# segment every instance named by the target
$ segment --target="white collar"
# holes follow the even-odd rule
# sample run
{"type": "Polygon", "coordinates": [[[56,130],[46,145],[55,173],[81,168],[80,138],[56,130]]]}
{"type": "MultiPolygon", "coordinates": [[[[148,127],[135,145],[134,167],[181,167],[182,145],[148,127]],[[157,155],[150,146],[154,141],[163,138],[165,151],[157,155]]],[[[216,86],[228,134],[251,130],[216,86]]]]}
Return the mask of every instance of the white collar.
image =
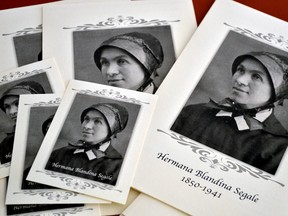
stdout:
{"type": "Polygon", "coordinates": [[[106,150],[109,146],[111,142],[109,141],[108,141],[104,143],[99,147],[99,150],[105,152],[106,150]]]}
{"type": "Polygon", "coordinates": [[[143,91],[143,92],[153,94],[154,92],[155,87],[153,83],[154,82],[150,82],[145,88],[143,91]]]}
{"type": "MultiPolygon", "coordinates": [[[[273,110],[272,107],[271,109],[267,109],[260,111],[256,113],[255,117],[252,117],[262,123],[263,122],[270,116],[273,110]]],[[[250,129],[243,115],[239,116],[234,117],[235,120],[239,131],[244,130],[250,129]]],[[[232,117],[232,112],[229,112],[221,110],[215,115],[218,116],[227,116],[232,117]]]]}
{"type": "MultiPolygon", "coordinates": [[[[87,155],[89,160],[92,160],[97,158],[97,156],[93,151],[92,149],[87,151],[86,150],[86,153],[84,149],[79,149],[81,148],[77,149],[72,153],[75,154],[79,153],[83,153],[85,152],[86,154],[87,155]]],[[[110,143],[112,142],[108,141],[104,143],[99,147],[98,151],[100,151],[104,153],[110,145],[110,143]]]]}

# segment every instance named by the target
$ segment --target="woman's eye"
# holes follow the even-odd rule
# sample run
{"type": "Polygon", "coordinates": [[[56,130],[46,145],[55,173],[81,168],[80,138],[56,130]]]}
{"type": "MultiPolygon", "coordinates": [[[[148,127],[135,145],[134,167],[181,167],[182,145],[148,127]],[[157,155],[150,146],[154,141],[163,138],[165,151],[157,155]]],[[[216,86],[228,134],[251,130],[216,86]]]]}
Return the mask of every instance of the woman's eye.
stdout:
{"type": "Polygon", "coordinates": [[[101,59],[100,62],[101,66],[107,66],[109,63],[107,60],[101,59]]]}
{"type": "Polygon", "coordinates": [[[257,80],[261,80],[262,82],[262,77],[258,74],[253,74],[253,78],[257,80]]]}
{"type": "Polygon", "coordinates": [[[102,121],[99,119],[97,119],[93,121],[95,122],[93,123],[98,124],[102,124],[102,121]]]}
{"type": "Polygon", "coordinates": [[[238,72],[242,74],[244,73],[244,68],[242,67],[237,67],[237,71],[235,72],[238,72]]]}
{"type": "Polygon", "coordinates": [[[85,116],[84,119],[84,121],[89,121],[89,117],[87,116],[85,116]]]}
{"type": "Polygon", "coordinates": [[[122,59],[119,59],[117,60],[118,64],[123,64],[127,63],[127,60],[120,58],[122,59]]]}

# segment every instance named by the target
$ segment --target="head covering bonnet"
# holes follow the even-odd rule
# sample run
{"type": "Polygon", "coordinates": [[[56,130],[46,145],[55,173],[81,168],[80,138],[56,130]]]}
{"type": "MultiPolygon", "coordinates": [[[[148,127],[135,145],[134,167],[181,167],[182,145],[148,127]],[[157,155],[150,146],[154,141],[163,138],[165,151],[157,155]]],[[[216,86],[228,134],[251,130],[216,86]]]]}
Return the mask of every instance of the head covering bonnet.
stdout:
{"type": "Polygon", "coordinates": [[[102,43],[96,50],[94,54],[94,60],[98,68],[101,70],[101,65],[100,60],[102,51],[107,47],[114,47],[118,48],[127,52],[139,61],[145,69],[149,76],[156,72],[156,71],[162,64],[164,57],[162,47],[160,42],[157,38],[150,34],[146,33],[134,32],[130,32],[132,33],[128,33],[114,36],[107,40],[102,43]]]}
{"type": "Polygon", "coordinates": [[[249,58],[255,59],[259,61],[266,69],[271,79],[274,90],[274,102],[279,101],[282,103],[284,99],[288,99],[288,57],[268,52],[249,52],[249,53],[242,55],[238,56],[234,61],[232,65],[232,74],[236,73],[237,67],[244,59],[249,58]]]}
{"type": "Polygon", "coordinates": [[[45,92],[42,86],[38,82],[32,81],[23,81],[13,86],[4,92],[0,100],[0,107],[2,110],[6,110],[4,108],[4,100],[9,96],[19,96],[22,94],[44,94],[45,92]]]}
{"type": "Polygon", "coordinates": [[[82,112],[81,117],[81,124],[84,120],[84,118],[87,113],[91,110],[95,110],[101,113],[105,118],[107,122],[110,129],[111,135],[110,133],[111,136],[120,132],[126,127],[128,119],[128,112],[125,107],[115,103],[102,103],[98,104],[95,104],[89,107],[82,112]]]}

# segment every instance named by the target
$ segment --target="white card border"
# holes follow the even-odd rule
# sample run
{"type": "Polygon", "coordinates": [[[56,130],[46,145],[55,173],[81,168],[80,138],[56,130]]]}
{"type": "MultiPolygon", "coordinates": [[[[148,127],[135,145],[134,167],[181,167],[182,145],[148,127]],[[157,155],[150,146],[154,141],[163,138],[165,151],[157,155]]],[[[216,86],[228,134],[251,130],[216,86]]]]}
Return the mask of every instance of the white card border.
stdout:
{"type": "Polygon", "coordinates": [[[18,66],[13,40],[13,36],[25,35],[29,34],[38,33],[42,32],[42,5],[35,5],[33,6],[3,10],[0,12],[0,16],[1,20],[13,20],[13,23],[1,22],[0,27],[0,36],[1,52],[0,56],[1,60],[0,72],[12,69],[18,67],[18,66]]]}
{"type": "MultiPolygon", "coordinates": [[[[53,93],[63,93],[65,90],[65,88],[62,77],[59,71],[55,61],[52,57],[49,59],[43,60],[38,62],[32,63],[21,67],[6,71],[0,73],[0,86],[9,83],[16,81],[18,81],[25,78],[32,77],[36,75],[44,73],[46,74],[51,87],[53,93]]],[[[10,161],[9,163],[1,164],[0,167],[0,179],[9,175],[10,165],[10,161]]]]}
{"type": "Polygon", "coordinates": [[[287,151],[275,176],[264,173],[240,161],[235,163],[248,167],[240,176],[238,172],[224,172],[225,168],[214,161],[205,159],[210,154],[216,155],[224,160],[238,161],[223,154],[176,134],[169,129],[181,110],[218,49],[229,30],[236,30],[241,33],[283,50],[287,51],[287,40],[284,36],[287,23],[232,1],[217,0],[210,10],[178,59],[171,70],[169,79],[164,82],[156,93],[159,97],[153,120],[142,152],[133,186],[134,188],[150,195],[190,214],[202,216],[214,214],[233,215],[255,214],[261,208],[261,215],[269,215],[277,213],[282,216],[288,206],[283,203],[287,198],[286,190],[288,169],[283,169],[288,160],[287,151]],[[211,187],[215,191],[222,191],[222,197],[225,192],[226,198],[220,201],[204,195],[201,191],[180,183],[181,179],[185,176],[194,177],[178,169],[174,169],[161,160],[157,159],[157,153],[167,153],[171,159],[196,170],[203,170],[216,179],[224,178],[234,186],[238,185],[251,194],[258,194],[261,201],[253,206],[246,202],[239,203],[237,196],[201,179],[197,178],[194,180],[205,186],[211,187]],[[175,196],[166,196],[173,191],[164,191],[157,183],[143,177],[147,175],[157,177],[173,188],[175,196]],[[271,200],[268,194],[276,193],[279,200],[271,200]],[[177,95],[171,85],[176,85],[181,82],[181,88],[177,88],[177,95]],[[218,207],[226,202],[230,203],[229,207],[222,209],[218,207]],[[151,161],[153,167],[148,166],[144,161],[151,161]],[[205,208],[209,202],[209,209],[205,208]],[[251,168],[252,172],[248,173],[251,168]]]}
{"type": "Polygon", "coordinates": [[[99,3],[98,5],[88,4],[78,4],[76,8],[75,5],[54,5],[43,7],[43,25],[47,26],[43,31],[43,57],[48,58],[52,56],[59,62],[59,67],[63,74],[64,83],[68,83],[70,79],[74,79],[73,41],[72,32],[76,29],[82,30],[120,28],[150,26],[170,25],[172,34],[176,58],[178,57],[195,30],[197,26],[193,8],[190,0],[181,1],[181,2],[173,0],[168,2],[155,2],[135,1],[114,3],[99,3]],[[74,16],[67,18],[68,14],[74,14],[74,16]],[[80,12],[85,10],[85,14],[80,12]],[[177,11],[182,11],[182,13],[177,13],[177,11]],[[57,18],[61,15],[61,19],[57,18]],[[160,9],[163,12],[159,13],[160,9]]]}
{"type": "Polygon", "coordinates": [[[53,121],[47,134],[48,139],[44,138],[42,145],[33,164],[27,179],[37,182],[42,183],[77,192],[123,204],[125,203],[127,198],[134,174],[136,166],[151,119],[157,99],[157,96],[145,93],[112,87],[81,81],[71,80],[63,97],[60,105],[54,117],[57,119],[57,124],[53,121]],[[48,158],[47,152],[51,152],[52,149],[67,115],[77,93],[92,95],[99,97],[104,97],[134,104],[142,105],[141,106],[127,150],[125,156],[117,182],[118,183],[114,186],[90,180],[45,170],[45,164],[48,158]],[[71,182],[64,182],[68,180],[71,182]]]}
{"type": "Polygon", "coordinates": [[[26,149],[27,143],[28,129],[29,125],[30,113],[32,107],[58,107],[60,103],[62,95],[56,94],[49,94],[45,95],[24,95],[20,97],[18,114],[19,112],[19,124],[16,125],[15,147],[13,150],[14,157],[12,157],[10,172],[10,176],[7,191],[6,200],[6,204],[43,204],[80,203],[109,203],[108,201],[86,196],[85,195],[70,191],[66,191],[59,189],[21,189],[22,178],[23,176],[26,149]]]}
{"type": "MultiPolygon", "coordinates": [[[[63,215],[72,216],[76,214],[82,216],[91,216],[91,213],[96,216],[101,216],[100,205],[96,204],[85,204],[84,206],[78,207],[60,209],[43,211],[31,212],[27,213],[23,213],[20,215],[27,216],[45,216],[49,215],[53,213],[57,215],[63,215]]],[[[0,189],[2,193],[1,192],[0,199],[0,212],[3,216],[7,214],[7,211],[5,203],[5,199],[7,184],[7,178],[4,178],[0,179],[0,189]]]]}

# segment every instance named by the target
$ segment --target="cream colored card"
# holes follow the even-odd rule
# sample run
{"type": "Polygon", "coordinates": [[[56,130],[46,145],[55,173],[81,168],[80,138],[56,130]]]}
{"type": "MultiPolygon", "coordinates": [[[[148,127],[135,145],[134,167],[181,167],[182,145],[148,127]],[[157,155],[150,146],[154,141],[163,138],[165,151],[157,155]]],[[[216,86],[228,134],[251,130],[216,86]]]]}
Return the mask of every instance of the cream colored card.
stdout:
{"type": "Polygon", "coordinates": [[[42,59],[42,7],[45,5],[61,4],[84,3],[90,2],[97,3],[104,0],[72,0],[70,1],[62,1],[50,3],[10,9],[0,11],[0,21],[1,19],[0,28],[0,72],[8,70],[15,68],[38,61],[42,59]]]}
{"type": "Polygon", "coordinates": [[[0,178],[0,192],[1,190],[0,197],[0,211],[1,215],[4,215],[5,216],[6,214],[5,200],[6,194],[6,190],[7,180],[6,178],[2,178],[1,180],[0,178]]]}
{"type": "Polygon", "coordinates": [[[164,203],[149,196],[145,194],[141,193],[122,213],[121,216],[133,216],[135,215],[140,216],[161,215],[186,216],[188,215],[164,203]]]}
{"type": "Polygon", "coordinates": [[[127,201],[124,205],[122,204],[115,203],[99,205],[100,207],[101,215],[105,216],[106,215],[118,215],[120,214],[137,198],[140,193],[140,192],[137,191],[133,189],[130,189],[129,194],[127,200],[127,201]]]}
{"type": "MultiPolygon", "coordinates": [[[[3,107],[5,103],[6,103],[4,99],[9,95],[17,95],[30,93],[33,94],[40,94],[63,93],[65,88],[62,78],[55,61],[53,58],[26,65],[12,70],[4,71],[0,73],[0,92],[1,106],[0,113],[1,117],[0,124],[0,137],[1,135],[0,142],[1,161],[0,170],[0,177],[4,177],[9,175],[9,170],[11,158],[12,156],[13,140],[15,136],[14,130],[16,122],[17,116],[17,111],[13,110],[9,110],[3,107]]],[[[17,107],[18,103],[14,103],[17,107]]]]}
{"type": "Polygon", "coordinates": [[[71,79],[94,82],[101,84],[108,84],[94,61],[94,53],[101,43],[113,36],[134,32],[142,34],[149,34],[160,42],[160,47],[154,43],[152,47],[158,50],[163,49],[163,61],[161,67],[157,69],[158,76],[153,80],[158,88],[168,73],[175,60],[180,54],[196,28],[196,22],[192,3],[190,0],[180,1],[173,1],[166,2],[161,1],[159,2],[120,2],[92,4],[62,5],[57,5],[44,7],[43,12],[43,23],[46,27],[43,32],[43,52],[44,58],[54,56],[59,63],[59,67],[63,74],[64,79],[66,83],[71,79]]]}
{"type": "Polygon", "coordinates": [[[30,171],[27,179],[33,181],[77,192],[123,204],[125,203],[130,189],[136,166],[151,119],[156,103],[157,96],[145,93],[112,87],[81,81],[71,80],[45,138],[38,153],[30,171]],[[90,145],[91,143],[100,145],[99,149],[95,149],[97,145],[90,145]],[[100,117],[98,111],[105,116],[100,117]]]}
{"type": "Polygon", "coordinates": [[[90,215],[101,216],[100,212],[99,207],[98,205],[86,204],[86,205],[74,207],[68,207],[60,208],[55,205],[54,204],[55,208],[54,209],[50,209],[48,208],[53,208],[53,205],[49,206],[50,205],[39,205],[39,207],[46,208],[41,210],[34,208],[38,206],[36,205],[16,205],[6,206],[7,211],[7,215],[16,216],[40,216],[59,215],[63,215],[72,216],[76,215],[83,216],[92,216],[90,215]]]}
{"type": "Polygon", "coordinates": [[[62,95],[56,94],[48,94],[46,95],[22,95],[19,102],[18,119],[15,134],[13,153],[13,159],[12,157],[6,200],[6,204],[59,204],[74,203],[78,204],[87,203],[109,203],[109,202],[80,194],[75,192],[61,190],[53,187],[25,180],[26,179],[39,148],[40,148],[42,141],[47,132],[59,105],[60,104],[62,95]]]}
{"type": "Polygon", "coordinates": [[[214,215],[228,216],[257,215],[286,215],[287,210],[288,158],[286,149],[288,144],[287,140],[287,101],[283,100],[283,106],[272,107],[273,101],[283,98],[287,92],[287,40],[287,23],[232,1],[222,0],[217,0],[210,10],[176,62],[170,72],[171,76],[162,84],[157,93],[159,99],[141,156],[133,185],[135,189],[141,191],[191,215],[203,216],[214,215]],[[229,96],[233,98],[221,104],[215,103],[229,96]],[[231,102],[235,102],[242,108],[246,108],[245,113],[231,102]],[[241,111],[240,115],[236,115],[236,111],[241,111]],[[254,115],[249,111],[254,111],[254,115]]]}
{"type": "Polygon", "coordinates": [[[5,200],[7,184],[7,178],[3,178],[1,179],[0,180],[0,192],[1,190],[0,199],[0,214],[1,216],[12,215],[35,216],[47,216],[52,214],[53,215],[65,215],[70,216],[75,215],[88,216],[92,215],[99,216],[101,215],[99,207],[99,205],[93,204],[87,204],[79,206],[72,207],[60,208],[57,206],[53,209],[48,210],[47,205],[32,205],[34,204],[28,205],[11,205],[9,206],[5,205],[5,200]],[[43,210],[39,210],[39,206],[41,209],[43,210]],[[46,210],[43,209],[44,208],[46,208],[46,210]]]}
{"type": "Polygon", "coordinates": [[[42,6],[38,5],[26,7],[4,10],[0,11],[0,19],[2,20],[0,24],[0,42],[1,46],[0,59],[0,72],[8,70],[22,66],[26,64],[32,63],[38,61],[38,55],[39,57],[41,52],[42,46],[42,6]]]}

